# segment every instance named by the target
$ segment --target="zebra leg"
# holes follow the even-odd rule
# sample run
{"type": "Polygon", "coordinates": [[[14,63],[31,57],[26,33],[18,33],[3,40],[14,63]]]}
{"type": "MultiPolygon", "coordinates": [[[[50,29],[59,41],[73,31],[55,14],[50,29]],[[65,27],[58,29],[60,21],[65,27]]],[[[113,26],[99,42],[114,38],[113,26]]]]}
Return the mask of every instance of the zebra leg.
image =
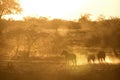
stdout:
{"type": "Polygon", "coordinates": [[[77,64],[76,63],[74,59],[72,62],[73,62],[73,65],[77,64]]]}
{"type": "Polygon", "coordinates": [[[77,62],[75,58],[75,65],[77,65],[77,62]]]}
{"type": "Polygon", "coordinates": [[[104,60],[105,62],[105,57],[103,58],[104,60]]]}
{"type": "Polygon", "coordinates": [[[99,59],[98,57],[99,63],[102,63],[102,58],[100,57],[99,59]]]}
{"type": "Polygon", "coordinates": [[[92,59],[93,64],[94,63],[94,59],[92,59]]]}
{"type": "Polygon", "coordinates": [[[66,65],[69,65],[69,60],[67,60],[66,65]]]}

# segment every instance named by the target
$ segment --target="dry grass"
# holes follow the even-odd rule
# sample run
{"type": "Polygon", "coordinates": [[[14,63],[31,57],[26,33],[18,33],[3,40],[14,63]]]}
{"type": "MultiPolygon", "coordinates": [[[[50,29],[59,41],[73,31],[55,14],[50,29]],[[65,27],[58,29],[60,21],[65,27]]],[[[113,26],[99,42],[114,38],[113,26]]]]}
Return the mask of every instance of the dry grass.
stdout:
{"type": "Polygon", "coordinates": [[[120,64],[89,64],[73,66],[68,66],[67,64],[67,66],[63,63],[53,62],[47,61],[49,62],[14,62],[12,67],[10,68],[7,67],[5,62],[0,62],[1,63],[0,68],[0,80],[119,80],[120,66],[120,64]]]}

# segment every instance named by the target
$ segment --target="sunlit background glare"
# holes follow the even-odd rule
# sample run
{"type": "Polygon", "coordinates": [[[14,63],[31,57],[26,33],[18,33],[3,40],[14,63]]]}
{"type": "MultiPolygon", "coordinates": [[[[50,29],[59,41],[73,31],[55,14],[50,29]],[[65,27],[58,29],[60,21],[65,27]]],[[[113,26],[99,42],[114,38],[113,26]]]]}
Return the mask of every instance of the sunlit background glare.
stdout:
{"type": "Polygon", "coordinates": [[[21,19],[26,16],[32,16],[36,17],[41,16],[49,18],[57,18],[69,20],[75,20],[79,18],[80,18],[81,13],[82,14],[86,14],[87,13],[91,14],[91,19],[95,20],[99,15],[103,15],[107,17],[113,16],[115,17],[119,17],[120,15],[120,5],[119,7],[120,0],[19,0],[21,5],[23,9],[23,12],[19,15],[10,15],[15,19],[21,19]]]}

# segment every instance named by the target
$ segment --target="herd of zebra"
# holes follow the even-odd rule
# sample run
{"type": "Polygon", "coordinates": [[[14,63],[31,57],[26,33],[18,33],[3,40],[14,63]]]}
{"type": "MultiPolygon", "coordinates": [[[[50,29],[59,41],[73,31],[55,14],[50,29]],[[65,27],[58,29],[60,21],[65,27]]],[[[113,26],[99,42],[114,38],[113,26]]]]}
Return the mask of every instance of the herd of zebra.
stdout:
{"type": "MultiPolygon", "coordinates": [[[[105,60],[106,55],[104,51],[100,51],[96,54],[98,55],[92,54],[88,54],[86,60],[87,58],[88,63],[92,63],[93,62],[94,63],[96,57],[96,55],[99,62],[104,62],[105,60]]],[[[74,66],[75,65],[77,64],[76,58],[76,55],[72,53],[67,52],[69,51],[63,50],[62,54],[61,55],[65,57],[66,61],[66,64],[69,64],[69,62],[72,62],[74,66]]]]}

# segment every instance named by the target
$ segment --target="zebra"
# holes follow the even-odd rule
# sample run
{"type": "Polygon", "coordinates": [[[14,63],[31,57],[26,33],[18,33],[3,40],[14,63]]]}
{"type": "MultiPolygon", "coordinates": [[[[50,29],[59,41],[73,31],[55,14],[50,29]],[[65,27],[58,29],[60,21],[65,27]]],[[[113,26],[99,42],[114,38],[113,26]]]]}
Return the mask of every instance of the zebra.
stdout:
{"type": "Polygon", "coordinates": [[[95,55],[94,54],[90,54],[87,56],[87,60],[89,63],[93,62],[94,64],[95,59],[95,55]]]}
{"type": "Polygon", "coordinates": [[[61,55],[65,57],[66,61],[67,62],[65,63],[69,65],[71,61],[73,65],[76,65],[76,55],[72,53],[70,53],[65,50],[64,49],[61,55]]]}
{"type": "Polygon", "coordinates": [[[105,61],[105,59],[106,55],[104,51],[99,51],[97,55],[98,61],[101,62],[105,61]]]}

